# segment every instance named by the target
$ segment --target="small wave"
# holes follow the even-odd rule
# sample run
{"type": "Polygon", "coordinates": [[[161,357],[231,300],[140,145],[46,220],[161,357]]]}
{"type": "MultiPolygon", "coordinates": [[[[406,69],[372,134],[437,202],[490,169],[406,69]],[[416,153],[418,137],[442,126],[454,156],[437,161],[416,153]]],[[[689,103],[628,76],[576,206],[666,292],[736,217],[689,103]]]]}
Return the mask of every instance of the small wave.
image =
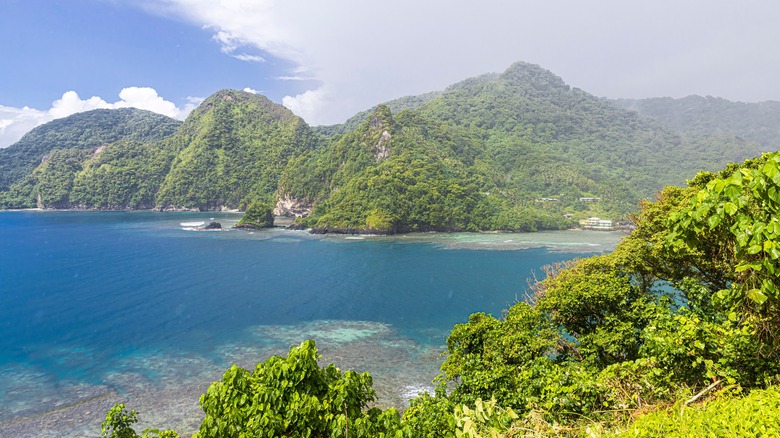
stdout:
{"type": "Polygon", "coordinates": [[[348,240],[364,240],[365,238],[366,237],[358,236],[348,236],[344,238],[348,240]]]}
{"type": "Polygon", "coordinates": [[[411,385],[405,385],[401,392],[404,398],[411,399],[416,397],[424,392],[427,392],[432,395],[435,391],[433,387],[429,385],[419,384],[413,384],[411,385]]]}
{"type": "Polygon", "coordinates": [[[205,225],[205,223],[204,221],[200,221],[198,222],[182,222],[181,221],[180,226],[185,227],[197,227],[205,225]]]}

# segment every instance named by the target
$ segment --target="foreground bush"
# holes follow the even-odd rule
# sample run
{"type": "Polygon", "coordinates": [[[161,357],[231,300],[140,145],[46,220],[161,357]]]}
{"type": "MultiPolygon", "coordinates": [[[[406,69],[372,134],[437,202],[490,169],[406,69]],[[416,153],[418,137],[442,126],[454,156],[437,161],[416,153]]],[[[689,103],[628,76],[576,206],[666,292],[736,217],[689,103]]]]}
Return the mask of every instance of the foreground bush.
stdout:
{"type": "Polygon", "coordinates": [[[677,406],[640,416],[629,428],[616,436],[625,437],[689,437],[722,436],[742,437],[757,436],[780,436],[780,389],[774,386],[763,390],[755,390],[743,398],[722,397],[702,405],[681,408],[677,406]]]}

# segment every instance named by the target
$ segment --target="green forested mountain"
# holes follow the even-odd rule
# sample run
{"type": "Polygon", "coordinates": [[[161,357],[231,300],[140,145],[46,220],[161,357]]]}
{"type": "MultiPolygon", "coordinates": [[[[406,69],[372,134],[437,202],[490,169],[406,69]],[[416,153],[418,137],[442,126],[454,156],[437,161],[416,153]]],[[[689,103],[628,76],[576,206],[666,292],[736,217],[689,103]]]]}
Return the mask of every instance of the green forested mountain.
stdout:
{"type": "Polygon", "coordinates": [[[243,208],[254,200],[273,201],[274,195],[281,172],[290,159],[316,147],[317,137],[305,122],[283,106],[274,103],[265,97],[241,91],[223,90],[206,99],[187,119],[182,127],[170,141],[177,153],[161,186],[157,199],[157,205],[163,208],[188,208],[211,209],[224,207],[231,208],[243,208]]]}
{"type": "Polygon", "coordinates": [[[421,105],[418,110],[426,115],[472,129],[483,139],[485,147],[507,171],[505,178],[526,178],[521,169],[551,159],[575,169],[589,178],[614,184],[626,183],[629,189],[642,196],[651,196],[666,184],[683,184],[686,178],[700,170],[714,170],[728,163],[756,155],[761,149],[732,137],[708,138],[683,136],[670,129],[618,108],[583,91],[566,85],[562,79],[536,65],[516,63],[500,75],[454,85],[441,97],[421,105]],[[709,146],[704,150],[697,148],[701,142],[709,146]]]}
{"type": "MultiPolygon", "coordinates": [[[[326,126],[320,126],[314,127],[315,131],[327,137],[349,133],[356,129],[373,114],[373,109],[369,109],[358,113],[350,118],[342,124],[326,126]]],[[[436,91],[414,96],[406,96],[383,103],[383,105],[388,107],[393,113],[397,113],[403,110],[413,110],[425,103],[441,95],[443,91],[436,91]]]]}
{"type": "Polygon", "coordinates": [[[683,184],[687,176],[702,170],[709,170],[758,154],[761,148],[726,133],[713,136],[682,134],[565,84],[562,79],[536,65],[517,63],[501,74],[488,74],[455,84],[442,92],[392,101],[395,108],[407,108],[392,115],[390,106],[381,106],[356,129],[350,131],[354,118],[341,127],[329,127],[330,132],[349,132],[333,136],[329,145],[291,162],[283,177],[277,197],[297,206],[316,206],[304,224],[323,229],[421,230],[428,229],[486,229],[529,230],[566,226],[561,219],[565,213],[580,217],[597,213],[619,219],[635,209],[640,198],[650,197],[665,184],[683,184]]]}
{"type": "MultiPolygon", "coordinates": [[[[0,196],[0,203],[7,208],[26,208],[38,206],[49,208],[96,208],[100,209],[147,208],[177,209],[182,208],[210,209],[224,207],[234,208],[243,207],[253,200],[274,201],[278,180],[288,161],[294,156],[299,162],[312,155],[318,139],[303,121],[284,108],[261,96],[235,91],[221,91],[205,101],[172,136],[161,141],[149,143],[122,141],[84,151],[76,148],[54,150],[42,164],[0,196]]],[[[342,147],[340,159],[348,164],[346,170],[336,175],[336,185],[341,185],[364,169],[363,161],[349,149],[351,143],[342,147]]],[[[301,172],[298,177],[306,192],[325,189],[309,172],[301,172]]],[[[330,189],[310,198],[314,201],[320,201],[330,194],[330,189]]],[[[58,122],[64,131],[69,132],[70,125],[58,122]]],[[[321,168],[321,172],[334,172],[333,166],[321,168]]],[[[358,133],[348,138],[358,138],[358,133]]]]}
{"type": "Polygon", "coordinates": [[[699,134],[734,134],[751,142],[760,144],[765,151],[775,151],[780,149],[780,102],[770,101],[755,103],[733,102],[722,98],[693,96],[676,99],[670,97],[642,99],[620,99],[613,101],[617,106],[654,119],[678,131],[699,134]]]}
{"type": "Polygon", "coordinates": [[[159,114],[133,108],[112,109],[100,109],[76,114],[47,123],[32,130],[11,146],[0,150],[0,191],[7,189],[10,185],[24,177],[40,164],[43,157],[54,149],[93,149],[105,144],[124,139],[146,142],[155,141],[172,135],[182,122],[159,114]]]}
{"type": "MultiPolygon", "coordinates": [[[[97,148],[105,142],[76,144],[88,152],[75,152],[66,144],[33,171],[13,170],[23,175],[6,193],[0,193],[0,205],[8,208],[37,206],[67,208],[128,209],[155,208],[164,210],[242,208],[256,201],[275,205],[276,213],[303,216],[298,224],[324,231],[350,231],[400,232],[430,230],[532,230],[568,227],[578,218],[596,215],[613,219],[627,218],[642,197],[651,197],[666,184],[682,185],[688,176],[756,155],[762,147],[729,133],[683,133],[568,85],[560,78],[536,65],[518,62],[501,74],[487,74],[455,84],[443,91],[398,99],[356,116],[342,125],[313,129],[287,109],[259,95],[224,89],[205,100],[172,135],[160,141],[126,139],[97,148]]],[[[76,131],[66,120],[39,128],[51,136],[76,131]]]]}
{"type": "Polygon", "coordinates": [[[143,209],[153,208],[170,209],[197,209],[242,208],[254,200],[272,201],[280,174],[289,159],[315,146],[317,138],[304,121],[285,108],[261,96],[239,91],[223,90],[205,100],[169,138],[149,143],[127,140],[120,141],[86,151],[76,148],[52,151],[47,159],[30,174],[11,186],[8,192],[0,195],[0,205],[9,208],[28,208],[37,206],[48,208],[143,209]]]}
{"type": "Polygon", "coordinates": [[[479,149],[476,140],[460,129],[425,119],[416,113],[405,111],[393,117],[388,106],[379,106],[369,118],[354,131],[323,148],[292,162],[285,172],[280,185],[280,194],[287,199],[298,199],[318,206],[306,221],[307,225],[326,230],[406,231],[482,229],[491,227],[483,223],[487,218],[487,197],[482,194],[483,185],[481,176],[472,166],[479,149]]]}

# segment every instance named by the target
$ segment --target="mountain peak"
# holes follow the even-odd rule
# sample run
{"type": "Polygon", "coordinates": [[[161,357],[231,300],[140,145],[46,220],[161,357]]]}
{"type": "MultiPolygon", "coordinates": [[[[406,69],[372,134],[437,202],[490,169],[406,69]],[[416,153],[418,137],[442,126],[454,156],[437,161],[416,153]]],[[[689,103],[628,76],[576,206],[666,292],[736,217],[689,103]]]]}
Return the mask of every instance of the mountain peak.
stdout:
{"type": "Polygon", "coordinates": [[[251,117],[258,117],[264,119],[269,122],[280,122],[287,123],[299,118],[294,113],[282,105],[274,102],[265,96],[250,92],[232,89],[224,89],[216,92],[204,100],[190,115],[187,119],[188,123],[192,120],[200,119],[205,114],[212,111],[225,112],[231,108],[241,107],[244,110],[240,111],[251,117]]]}
{"type": "Polygon", "coordinates": [[[394,124],[392,113],[389,106],[383,104],[376,106],[369,119],[369,128],[371,132],[378,131],[391,130],[394,124]]]}
{"type": "Polygon", "coordinates": [[[498,77],[500,81],[513,86],[519,86],[526,88],[543,90],[558,89],[563,91],[567,91],[571,88],[561,78],[550,71],[543,68],[538,65],[524,62],[517,62],[513,64],[498,77]]]}

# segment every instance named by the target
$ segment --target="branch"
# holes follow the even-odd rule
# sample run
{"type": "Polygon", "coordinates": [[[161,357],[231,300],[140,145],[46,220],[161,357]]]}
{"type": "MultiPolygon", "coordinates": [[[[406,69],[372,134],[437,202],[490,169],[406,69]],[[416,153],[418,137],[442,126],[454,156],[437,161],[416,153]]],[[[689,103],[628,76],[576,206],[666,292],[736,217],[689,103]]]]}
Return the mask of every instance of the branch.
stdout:
{"type": "Polygon", "coordinates": [[[690,404],[694,402],[713,389],[718,386],[722,383],[722,380],[717,380],[700,392],[684,403],[684,406],[688,406],[690,404]]]}

